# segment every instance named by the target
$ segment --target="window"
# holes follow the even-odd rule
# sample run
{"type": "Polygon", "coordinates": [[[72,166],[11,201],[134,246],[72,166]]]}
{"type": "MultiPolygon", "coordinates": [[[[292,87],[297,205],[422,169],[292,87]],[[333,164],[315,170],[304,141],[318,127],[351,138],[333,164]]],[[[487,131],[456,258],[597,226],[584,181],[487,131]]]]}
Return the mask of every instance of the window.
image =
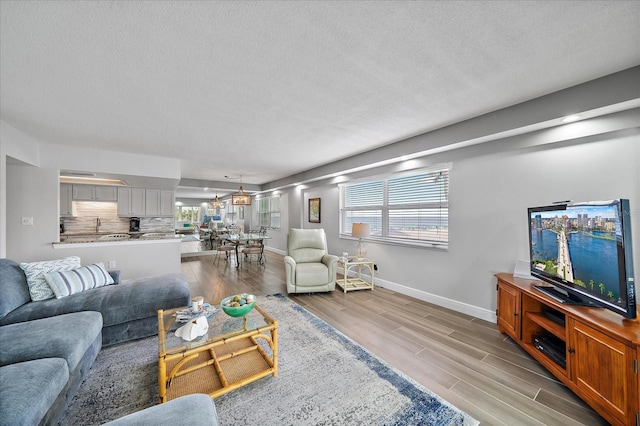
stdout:
{"type": "Polygon", "coordinates": [[[364,181],[340,185],[340,237],[350,237],[352,224],[361,222],[369,224],[372,240],[402,244],[446,248],[448,244],[449,175],[450,166],[444,166],[401,175],[388,175],[376,180],[364,181]]]}
{"type": "Polygon", "coordinates": [[[260,227],[268,227],[274,229],[280,229],[280,196],[271,196],[273,197],[262,198],[258,200],[257,222],[260,227]]]}
{"type": "Polygon", "coordinates": [[[175,212],[175,221],[183,221],[187,222],[196,223],[200,222],[200,206],[191,206],[177,205],[175,212]]]}

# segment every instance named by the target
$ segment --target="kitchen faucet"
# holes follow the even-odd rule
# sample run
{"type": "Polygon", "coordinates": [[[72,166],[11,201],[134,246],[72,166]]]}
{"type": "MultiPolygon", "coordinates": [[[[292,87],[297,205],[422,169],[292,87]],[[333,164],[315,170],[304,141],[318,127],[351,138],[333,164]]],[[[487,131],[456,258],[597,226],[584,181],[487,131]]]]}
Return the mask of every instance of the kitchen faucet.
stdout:
{"type": "Polygon", "coordinates": [[[96,233],[100,232],[101,221],[99,217],[96,220],[96,233]]]}

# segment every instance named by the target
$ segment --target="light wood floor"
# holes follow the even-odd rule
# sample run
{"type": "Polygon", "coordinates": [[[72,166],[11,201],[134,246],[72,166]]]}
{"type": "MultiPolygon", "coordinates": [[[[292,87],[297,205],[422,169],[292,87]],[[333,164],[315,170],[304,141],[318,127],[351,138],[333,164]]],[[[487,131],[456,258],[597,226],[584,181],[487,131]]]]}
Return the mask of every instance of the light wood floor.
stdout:
{"type": "MultiPolygon", "coordinates": [[[[334,292],[289,296],[295,301],[378,356],[443,398],[480,421],[482,425],[607,425],[605,421],[508,338],[498,332],[495,324],[424,302],[383,288],[344,293],[337,286],[334,292]]],[[[266,266],[243,261],[240,269],[230,266],[224,258],[214,263],[215,256],[183,258],[182,268],[189,281],[192,294],[204,296],[210,303],[218,303],[224,296],[245,292],[261,295],[280,293],[286,294],[283,257],[268,251],[266,266]]]]}

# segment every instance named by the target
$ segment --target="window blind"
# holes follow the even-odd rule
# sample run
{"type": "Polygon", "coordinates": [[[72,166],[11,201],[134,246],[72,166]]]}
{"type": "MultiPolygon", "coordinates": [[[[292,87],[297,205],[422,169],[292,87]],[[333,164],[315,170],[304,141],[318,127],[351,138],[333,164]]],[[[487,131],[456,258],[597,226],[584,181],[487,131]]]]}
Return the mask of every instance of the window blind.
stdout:
{"type": "Polygon", "coordinates": [[[449,167],[442,167],[398,176],[390,175],[379,179],[340,185],[340,236],[350,236],[352,224],[361,222],[370,224],[371,239],[402,244],[446,247],[448,243],[449,191],[449,167]]]}

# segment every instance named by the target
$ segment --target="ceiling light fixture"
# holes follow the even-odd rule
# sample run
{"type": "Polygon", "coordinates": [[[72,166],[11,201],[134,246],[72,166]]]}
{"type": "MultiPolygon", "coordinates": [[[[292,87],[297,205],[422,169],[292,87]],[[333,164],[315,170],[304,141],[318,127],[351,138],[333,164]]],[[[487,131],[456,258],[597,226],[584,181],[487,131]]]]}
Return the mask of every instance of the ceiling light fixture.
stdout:
{"type": "Polygon", "coordinates": [[[217,210],[222,208],[223,207],[223,203],[219,200],[217,193],[216,192],[216,196],[210,204],[212,209],[217,210]]]}
{"type": "Polygon", "coordinates": [[[123,180],[117,179],[112,179],[93,177],[66,176],[65,176],[61,175],[59,179],[60,183],[68,183],[102,185],[111,185],[126,186],[127,184],[123,180]]]}
{"type": "Polygon", "coordinates": [[[237,206],[250,206],[252,203],[251,195],[247,194],[243,189],[242,182],[242,175],[240,175],[240,185],[239,192],[235,194],[232,194],[232,205],[237,206]]]}
{"type": "Polygon", "coordinates": [[[574,122],[580,119],[581,117],[581,116],[574,114],[575,115],[570,115],[563,118],[562,121],[563,123],[567,123],[574,122]]]}

